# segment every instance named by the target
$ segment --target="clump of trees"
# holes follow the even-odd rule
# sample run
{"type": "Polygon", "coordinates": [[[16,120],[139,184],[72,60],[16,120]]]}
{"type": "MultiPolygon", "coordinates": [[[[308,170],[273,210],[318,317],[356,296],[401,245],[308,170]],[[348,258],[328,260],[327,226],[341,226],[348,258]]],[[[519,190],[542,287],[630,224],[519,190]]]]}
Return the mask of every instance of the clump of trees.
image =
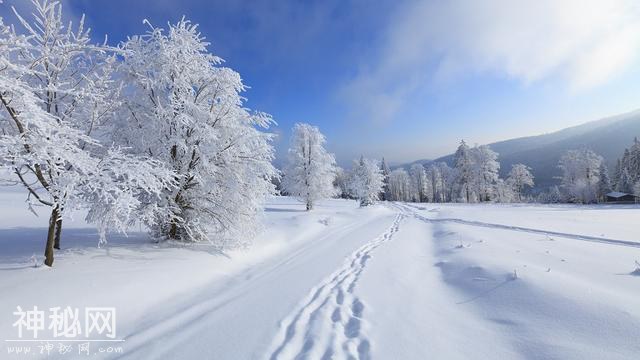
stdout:
{"type": "Polygon", "coordinates": [[[274,192],[273,178],[279,176],[270,161],[274,158],[270,134],[263,131],[272,123],[270,115],[246,110],[241,94],[245,89],[238,73],[221,65],[222,60],[208,51],[208,44],[197,30],[197,26],[184,19],[163,29],[150,26],[146,34],[131,37],[117,47],[92,43],[83,18],[77,27],[63,23],[61,4],[46,0],[33,0],[34,19],[30,21],[15,13],[22,31],[0,22],[0,166],[14,173],[14,181],[26,189],[29,207],[44,206],[51,210],[45,250],[45,264],[52,266],[55,248],[59,248],[64,217],[76,209],[88,209],[87,221],[98,225],[102,242],[109,231],[123,231],[134,222],[146,223],[155,238],[185,241],[210,241],[222,247],[235,246],[257,226],[255,220],[265,196],[274,192]]]}
{"type": "Polygon", "coordinates": [[[604,160],[601,156],[586,148],[568,151],[560,158],[559,165],[562,172],[560,187],[553,187],[538,197],[540,202],[553,202],[592,203],[607,201],[606,194],[612,191],[640,195],[640,143],[636,137],[632,145],[624,151],[623,155],[616,163],[613,176],[611,176],[604,160]]]}
{"type": "Polygon", "coordinates": [[[530,168],[522,164],[514,165],[506,181],[499,178],[500,165],[498,161],[498,154],[485,145],[470,147],[462,140],[453,159],[454,167],[450,167],[444,162],[432,164],[425,168],[422,164],[413,164],[408,172],[403,169],[394,169],[385,180],[388,191],[388,199],[394,201],[433,202],[506,202],[523,201],[523,190],[534,185],[530,168]]]}
{"type": "Polygon", "coordinates": [[[359,161],[354,161],[352,169],[348,170],[337,167],[334,156],[324,149],[325,138],[317,127],[307,124],[295,124],[292,133],[288,155],[288,162],[284,170],[282,185],[282,193],[296,198],[305,203],[307,211],[312,210],[317,201],[339,195],[343,198],[356,199],[362,207],[373,204],[385,195],[384,161],[382,166],[376,161],[361,157],[359,161]]]}
{"type": "Polygon", "coordinates": [[[388,189],[387,199],[393,201],[413,201],[412,195],[413,191],[412,186],[411,179],[409,175],[406,170],[400,168],[392,171],[385,180],[386,185],[385,185],[388,189]]]}
{"type": "Polygon", "coordinates": [[[561,184],[561,188],[564,189],[567,200],[579,203],[592,203],[597,201],[601,194],[599,194],[599,183],[601,179],[601,170],[603,158],[592,151],[585,148],[577,150],[569,150],[562,156],[559,162],[559,166],[562,172],[561,184]]]}
{"type": "Polygon", "coordinates": [[[537,200],[546,203],[558,203],[562,202],[581,203],[607,202],[606,194],[612,191],[633,194],[640,196],[640,142],[635,137],[632,145],[624,151],[623,155],[616,163],[613,176],[609,175],[609,170],[604,160],[601,156],[586,148],[567,151],[561,158],[558,165],[562,173],[560,186],[554,186],[539,195],[537,200]]]}

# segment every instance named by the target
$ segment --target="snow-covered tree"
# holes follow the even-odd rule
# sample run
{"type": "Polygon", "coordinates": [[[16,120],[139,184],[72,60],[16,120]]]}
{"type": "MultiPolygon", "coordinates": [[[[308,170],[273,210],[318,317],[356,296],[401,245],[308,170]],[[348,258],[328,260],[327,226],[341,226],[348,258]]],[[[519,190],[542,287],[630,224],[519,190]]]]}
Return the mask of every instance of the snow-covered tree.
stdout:
{"type": "Polygon", "coordinates": [[[15,174],[18,183],[27,189],[29,206],[41,205],[51,208],[45,253],[45,265],[52,266],[55,248],[59,248],[63,218],[72,211],[81,207],[89,210],[88,221],[99,223],[102,242],[108,230],[124,230],[136,213],[135,218],[144,218],[143,204],[135,195],[153,197],[163,187],[170,187],[172,182],[158,163],[141,158],[124,155],[119,149],[102,147],[99,141],[112,115],[118,90],[112,83],[113,57],[109,48],[90,44],[89,31],[84,29],[83,18],[76,30],[62,22],[62,9],[58,2],[33,1],[34,19],[31,23],[16,13],[26,35],[18,35],[13,28],[0,24],[0,157],[0,164],[15,174]]]}
{"type": "Polygon", "coordinates": [[[498,173],[501,166],[497,160],[498,154],[485,145],[484,145],[471,148],[471,156],[473,164],[473,172],[475,188],[475,191],[480,201],[491,201],[494,196],[496,183],[499,177],[498,173]]]}
{"type": "Polygon", "coordinates": [[[495,187],[495,201],[502,203],[510,203],[516,201],[517,199],[513,186],[506,181],[502,179],[497,179],[495,187]]]}
{"type": "Polygon", "coordinates": [[[284,172],[283,183],[283,189],[289,194],[305,202],[307,210],[311,210],[317,201],[337,195],[337,190],[334,184],[336,173],[335,157],[324,149],[325,137],[321,133],[318,127],[300,123],[294,125],[293,132],[288,152],[289,162],[284,172]]]}
{"type": "Polygon", "coordinates": [[[633,143],[630,147],[626,149],[621,160],[621,169],[627,169],[628,180],[627,181],[633,184],[640,180],[640,142],[637,137],[633,139],[633,143]]]}
{"type": "Polygon", "coordinates": [[[334,187],[337,189],[338,193],[337,195],[341,198],[346,199],[350,198],[349,188],[350,176],[351,176],[350,172],[340,167],[336,167],[336,175],[334,181],[334,187]]]}
{"type": "Polygon", "coordinates": [[[423,202],[427,201],[427,189],[429,182],[426,172],[424,168],[421,164],[413,164],[411,167],[409,172],[411,180],[411,200],[417,202],[423,202]]]}
{"type": "Polygon", "coordinates": [[[465,142],[462,140],[454,156],[455,174],[456,199],[466,202],[479,201],[491,201],[495,196],[500,165],[497,160],[498,154],[485,145],[469,148],[465,142]]]}
{"type": "Polygon", "coordinates": [[[513,164],[508,176],[507,182],[512,188],[518,202],[522,200],[522,192],[526,186],[531,187],[534,185],[534,178],[531,172],[529,167],[523,164],[513,164]]]}
{"type": "Polygon", "coordinates": [[[350,183],[350,192],[354,198],[358,200],[361,206],[367,206],[372,204],[379,199],[380,193],[382,192],[384,184],[384,177],[378,163],[374,160],[372,160],[361,157],[360,161],[354,163],[353,169],[351,174],[350,183]]]}
{"type": "Polygon", "coordinates": [[[563,195],[558,187],[559,186],[552,186],[552,187],[548,189],[548,191],[543,192],[538,195],[537,201],[541,203],[560,203],[564,201],[563,195]]]}
{"type": "Polygon", "coordinates": [[[386,162],[384,156],[382,159],[381,166],[381,170],[384,177],[384,185],[383,192],[381,196],[382,200],[390,200],[389,197],[390,196],[389,189],[389,180],[390,170],[386,162]]]}
{"type": "Polygon", "coordinates": [[[571,201],[583,203],[590,203],[596,201],[597,197],[598,184],[600,177],[600,170],[603,159],[592,151],[585,148],[577,150],[569,150],[562,156],[559,162],[559,166],[562,171],[562,186],[571,201]]]}
{"type": "Polygon", "coordinates": [[[464,202],[470,202],[472,198],[472,185],[474,178],[473,160],[469,146],[462,140],[454,155],[454,167],[456,171],[456,181],[455,181],[460,196],[464,202]]]}
{"type": "Polygon", "coordinates": [[[431,193],[430,198],[432,202],[439,202],[443,201],[441,197],[441,193],[442,193],[440,189],[441,179],[440,180],[441,175],[439,169],[435,164],[431,164],[427,169],[427,176],[429,179],[429,185],[430,185],[428,189],[431,193]]]}
{"type": "Polygon", "coordinates": [[[222,59],[208,52],[208,45],[196,26],[184,18],[175,24],[170,24],[166,30],[154,27],[145,21],[150,29],[145,35],[131,37],[121,45],[122,60],[119,69],[123,92],[126,96],[120,109],[121,121],[112,139],[134,154],[148,154],[172,171],[177,184],[174,189],[163,191],[162,196],[154,202],[156,206],[155,220],[150,224],[155,236],[160,239],[174,239],[182,241],[197,241],[208,240],[221,247],[235,246],[252,235],[258,227],[257,216],[261,213],[266,195],[274,193],[275,187],[271,180],[278,173],[271,163],[274,153],[271,143],[272,135],[264,132],[273,122],[268,114],[246,110],[241,93],[246,89],[239,74],[232,69],[221,66],[222,59]]]}
{"type": "Polygon", "coordinates": [[[435,202],[447,202],[451,200],[454,189],[455,179],[455,170],[451,168],[444,162],[435,163],[430,165],[428,171],[432,195],[431,200],[435,202]]]}
{"type": "Polygon", "coordinates": [[[400,168],[392,171],[389,176],[389,200],[394,201],[411,201],[411,180],[409,175],[406,170],[400,168]]]}
{"type": "Polygon", "coordinates": [[[615,190],[628,193],[632,192],[633,185],[639,181],[640,181],[640,141],[635,137],[633,143],[630,147],[625,149],[622,157],[618,159],[615,168],[612,181],[612,186],[615,190]]]}
{"type": "Polygon", "coordinates": [[[600,168],[600,175],[598,183],[598,200],[602,202],[606,202],[606,194],[612,191],[612,187],[611,182],[606,164],[602,161],[600,168]]]}
{"type": "Polygon", "coordinates": [[[618,191],[619,191],[619,182],[622,171],[622,169],[621,158],[617,159],[616,164],[614,168],[614,170],[612,182],[612,189],[618,191]]]}
{"type": "Polygon", "coordinates": [[[626,167],[622,169],[620,177],[618,181],[618,183],[617,190],[621,192],[627,193],[631,193],[634,185],[633,182],[632,177],[629,171],[626,167]]]}
{"type": "Polygon", "coordinates": [[[640,140],[636,137],[635,137],[632,145],[629,149],[629,157],[627,161],[626,166],[630,173],[631,179],[634,184],[640,181],[640,140]]]}

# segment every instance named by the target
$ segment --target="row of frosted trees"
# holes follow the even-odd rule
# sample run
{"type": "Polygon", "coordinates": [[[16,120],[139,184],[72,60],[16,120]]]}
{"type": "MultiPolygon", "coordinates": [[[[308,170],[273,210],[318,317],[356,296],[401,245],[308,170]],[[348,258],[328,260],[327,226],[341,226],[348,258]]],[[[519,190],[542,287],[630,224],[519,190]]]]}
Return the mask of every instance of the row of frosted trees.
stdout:
{"type": "Polygon", "coordinates": [[[431,164],[427,168],[420,164],[413,164],[408,171],[402,168],[391,171],[383,161],[382,168],[386,176],[384,199],[394,201],[431,202],[510,202],[523,201],[523,193],[526,188],[534,185],[533,177],[528,167],[522,164],[514,164],[506,179],[499,179],[499,173],[500,165],[498,161],[498,154],[486,146],[476,146],[471,148],[462,140],[454,156],[454,168],[443,162],[431,164]]]}
{"type": "Polygon", "coordinates": [[[311,209],[318,200],[337,196],[356,199],[364,206],[371,204],[377,200],[422,202],[449,202],[453,201],[466,202],[497,201],[503,202],[522,201],[522,194],[525,188],[533,185],[533,178],[528,167],[519,163],[513,166],[506,181],[498,178],[499,164],[497,160],[497,154],[486,146],[469,147],[462,141],[455,155],[455,167],[451,168],[445,163],[434,164],[426,168],[419,164],[414,164],[408,172],[401,168],[390,171],[384,159],[379,163],[362,157],[348,170],[337,167],[334,156],[324,149],[325,139],[317,127],[305,124],[295,124],[290,144],[288,164],[285,168],[281,185],[282,193],[295,196],[306,204],[307,211],[311,209]]]}
{"type": "Polygon", "coordinates": [[[606,194],[614,190],[640,195],[640,143],[637,139],[618,162],[613,180],[609,176],[608,169],[603,158],[587,148],[566,151],[559,160],[558,165],[561,173],[559,186],[553,186],[535,197],[525,192],[534,185],[534,178],[529,167],[523,164],[513,164],[505,180],[499,177],[499,169],[498,154],[486,146],[476,146],[471,149],[463,140],[455,153],[452,168],[443,162],[430,165],[426,168],[419,164],[412,165],[408,172],[402,168],[390,172],[383,162],[383,171],[386,175],[384,198],[388,200],[422,202],[522,202],[526,201],[548,203],[594,203],[606,201],[606,194]]]}
{"type": "Polygon", "coordinates": [[[317,200],[337,196],[359,199],[362,205],[370,204],[376,200],[415,202],[496,202],[593,203],[606,201],[606,194],[614,190],[640,193],[640,143],[637,139],[618,162],[613,180],[611,180],[603,158],[587,148],[567,151],[560,159],[558,165],[561,171],[560,184],[540,193],[535,197],[527,192],[534,184],[534,178],[529,167],[523,164],[513,164],[505,180],[499,177],[500,165],[497,154],[487,146],[470,147],[462,140],[454,155],[452,168],[444,162],[434,163],[426,167],[420,164],[413,164],[409,169],[399,168],[391,171],[384,160],[380,164],[363,158],[355,162],[351,171],[337,168],[333,155],[327,153],[323,146],[325,139],[316,127],[299,123],[294,129],[289,155],[289,164],[285,170],[282,188],[284,193],[296,196],[305,202],[309,211],[317,200]]]}
{"type": "Polygon", "coordinates": [[[222,65],[222,60],[208,51],[208,44],[199,32],[197,26],[184,19],[163,29],[149,25],[146,34],[132,36],[116,46],[92,43],[83,18],[77,26],[63,22],[62,8],[57,2],[39,0],[33,2],[33,18],[24,18],[14,10],[16,24],[5,24],[0,17],[0,166],[13,175],[10,182],[26,189],[29,209],[47,208],[50,218],[45,250],[45,264],[52,266],[55,249],[60,247],[63,220],[73,211],[83,208],[87,213],[87,221],[97,224],[103,242],[108,231],[123,231],[135,221],[145,224],[155,238],[183,241],[209,240],[222,247],[236,245],[249,238],[258,225],[255,219],[265,197],[275,191],[271,180],[279,175],[271,163],[274,155],[270,134],[263,131],[272,123],[270,115],[247,110],[241,95],[245,88],[238,73],[222,65]]]}
{"type": "Polygon", "coordinates": [[[558,166],[561,172],[560,185],[552,187],[534,197],[530,194],[526,194],[526,190],[534,185],[534,178],[529,167],[523,164],[513,165],[505,180],[498,177],[499,169],[498,154],[486,146],[478,146],[470,148],[463,140],[455,153],[452,168],[443,162],[430,165],[426,168],[419,164],[412,165],[408,172],[402,168],[390,171],[383,161],[382,169],[386,177],[384,199],[398,201],[429,202],[518,202],[528,201],[547,203],[591,203],[606,202],[606,194],[614,190],[640,196],[640,142],[635,138],[632,146],[625,150],[623,157],[618,160],[612,180],[603,157],[584,147],[568,151],[559,159],[558,166]]]}
{"type": "Polygon", "coordinates": [[[623,157],[617,160],[613,176],[609,176],[609,171],[603,157],[586,148],[568,151],[560,158],[559,165],[562,172],[560,187],[553,187],[538,197],[539,202],[559,202],[590,203],[607,202],[606,194],[612,191],[616,191],[640,196],[640,142],[635,138],[632,145],[624,151],[623,157]]]}
{"type": "Polygon", "coordinates": [[[317,127],[306,124],[295,124],[291,138],[287,165],[284,169],[281,187],[282,193],[296,197],[305,203],[307,210],[311,210],[318,200],[339,196],[358,200],[363,207],[378,200],[422,202],[468,202],[497,201],[503,202],[522,201],[522,194],[525,188],[533,185],[533,178],[528,167],[519,163],[513,166],[506,181],[498,178],[499,165],[497,161],[497,154],[486,146],[469,147],[462,141],[455,155],[455,167],[451,168],[445,163],[437,163],[426,168],[419,164],[414,164],[408,172],[401,168],[390,171],[384,159],[380,162],[363,158],[354,162],[350,170],[342,169],[337,166],[333,155],[328,153],[324,147],[325,139],[317,127]]]}

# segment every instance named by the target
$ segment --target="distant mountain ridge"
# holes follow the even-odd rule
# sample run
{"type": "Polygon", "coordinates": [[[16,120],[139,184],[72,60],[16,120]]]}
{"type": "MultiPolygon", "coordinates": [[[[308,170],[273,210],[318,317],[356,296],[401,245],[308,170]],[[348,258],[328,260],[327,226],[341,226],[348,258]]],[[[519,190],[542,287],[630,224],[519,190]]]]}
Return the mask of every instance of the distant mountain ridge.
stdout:
{"type": "MultiPolygon", "coordinates": [[[[621,157],[625,148],[630,146],[635,136],[640,137],[640,109],[627,113],[605,118],[546,134],[511,139],[488,144],[490,148],[498,153],[501,166],[500,172],[502,177],[506,177],[513,164],[522,163],[532,168],[532,172],[535,177],[536,189],[543,189],[559,183],[560,170],[557,165],[560,158],[567,150],[580,148],[584,146],[603,156],[608,166],[612,169],[617,159],[621,157]]],[[[433,160],[420,160],[397,167],[408,167],[416,163],[427,165],[433,162],[445,162],[452,166],[453,154],[433,160]]]]}

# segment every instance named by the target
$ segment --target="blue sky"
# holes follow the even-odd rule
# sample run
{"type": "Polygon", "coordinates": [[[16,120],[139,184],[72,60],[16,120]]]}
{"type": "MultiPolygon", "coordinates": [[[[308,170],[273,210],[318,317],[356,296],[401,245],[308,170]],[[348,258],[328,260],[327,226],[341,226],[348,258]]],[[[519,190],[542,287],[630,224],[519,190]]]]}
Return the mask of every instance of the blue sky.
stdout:
{"type": "MultiPolygon", "coordinates": [[[[640,10],[633,0],[545,0],[516,2],[507,0],[469,1],[465,0],[327,1],[221,1],[65,0],[63,4],[70,17],[75,19],[84,12],[96,40],[108,33],[111,44],[147,30],[141,21],[146,18],[157,27],[176,21],[183,15],[199,24],[202,32],[212,44],[210,50],[226,60],[226,64],[239,72],[250,89],[246,94],[248,107],[272,114],[279,125],[273,130],[281,136],[276,144],[279,158],[285,155],[290,129],[295,122],[307,122],[319,126],[328,139],[327,146],[343,165],[361,154],[397,162],[436,157],[452,152],[461,137],[471,143],[483,143],[515,137],[538,134],[640,108],[640,10]]],[[[15,5],[25,13],[25,0],[6,0],[0,6],[0,15],[8,22],[14,21],[8,6],[15,5]]]]}

